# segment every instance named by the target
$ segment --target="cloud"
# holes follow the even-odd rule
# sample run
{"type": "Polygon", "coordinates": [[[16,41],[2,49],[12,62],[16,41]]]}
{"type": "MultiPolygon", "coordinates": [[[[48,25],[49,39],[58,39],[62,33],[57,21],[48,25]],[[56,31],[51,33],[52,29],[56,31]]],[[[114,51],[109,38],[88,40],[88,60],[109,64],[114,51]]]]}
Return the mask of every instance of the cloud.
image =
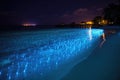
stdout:
{"type": "Polygon", "coordinates": [[[87,8],[80,8],[76,10],[72,13],[75,15],[78,15],[83,14],[89,11],[88,10],[87,8]]]}
{"type": "Polygon", "coordinates": [[[103,8],[97,8],[96,11],[103,11],[103,8]]]}
{"type": "Polygon", "coordinates": [[[82,21],[86,21],[93,20],[94,17],[100,15],[101,15],[102,9],[103,8],[96,8],[98,9],[92,8],[79,8],[75,10],[71,13],[70,14],[66,13],[61,16],[61,21],[66,23],[77,22],[75,23],[80,23],[82,21]]]}

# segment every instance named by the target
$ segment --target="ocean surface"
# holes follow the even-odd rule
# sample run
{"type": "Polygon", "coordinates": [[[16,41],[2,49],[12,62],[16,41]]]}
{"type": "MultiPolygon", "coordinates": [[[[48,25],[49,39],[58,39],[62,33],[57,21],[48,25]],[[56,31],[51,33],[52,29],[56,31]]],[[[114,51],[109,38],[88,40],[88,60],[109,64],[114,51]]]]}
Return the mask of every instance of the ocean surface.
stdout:
{"type": "Polygon", "coordinates": [[[88,28],[90,29],[58,29],[48,30],[38,31],[40,30],[34,31],[22,31],[2,32],[0,35],[0,80],[60,80],[70,73],[70,72],[77,64],[82,62],[88,58],[99,45],[103,40],[101,36],[104,34],[104,30],[100,29],[94,29],[88,28]]]}

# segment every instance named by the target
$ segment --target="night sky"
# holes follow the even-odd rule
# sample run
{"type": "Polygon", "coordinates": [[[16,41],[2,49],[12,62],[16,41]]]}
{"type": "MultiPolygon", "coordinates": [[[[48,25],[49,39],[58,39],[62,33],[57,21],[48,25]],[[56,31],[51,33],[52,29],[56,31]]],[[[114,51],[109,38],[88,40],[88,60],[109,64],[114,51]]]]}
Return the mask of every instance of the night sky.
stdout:
{"type": "Polygon", "coordinates": [[[30,1],[24,0],[1,0],[0,3],[0,24],[8,24],[6,25],[12,24],[16,24],[31,23],[42,24],[52,24],[65,23],[69,23],[74,22],[78,23],[82,21],[87,21],[92,19],[97,15],[101,15],[102,11],[102,9],[110,3],[117,1],[115,0],[28,0],[30,1]]]}

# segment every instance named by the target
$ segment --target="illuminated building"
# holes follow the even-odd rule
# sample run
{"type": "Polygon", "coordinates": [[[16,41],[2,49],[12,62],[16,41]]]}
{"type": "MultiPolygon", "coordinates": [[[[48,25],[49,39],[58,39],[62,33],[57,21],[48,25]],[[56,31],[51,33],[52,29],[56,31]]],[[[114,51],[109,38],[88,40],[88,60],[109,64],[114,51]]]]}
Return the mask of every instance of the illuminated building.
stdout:
{"type": "Polygon", "coordinates": [[[102,20],[98,23],[101,25],[107,25],[108,23],[108,21],[103,19],[104,20],[102,20]]]}
{"type": "Polygon", "coordinates": [[[114,22],[109,22],[109,24],[114,24],[114,22]]]}

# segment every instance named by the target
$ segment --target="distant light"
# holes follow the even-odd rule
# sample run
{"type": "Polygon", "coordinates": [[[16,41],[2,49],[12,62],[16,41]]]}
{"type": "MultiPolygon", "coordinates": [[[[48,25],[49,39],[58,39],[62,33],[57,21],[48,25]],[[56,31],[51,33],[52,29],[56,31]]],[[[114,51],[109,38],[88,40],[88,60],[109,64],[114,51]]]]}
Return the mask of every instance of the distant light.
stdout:
{"type": "Polygon", "coordinates": [[[80,25],[85,25],[86,23],[85,22],[81,22],[80,25]]]}
{"type": "Polygon", "coordinates": [[[108,23],[108,21],[103,19],[104,20],[102,20],[98,23],[101,25],[107,25],[108,23]]]}
{"type": "Polygon", "coordinates": [[[114,22],[109,22],[109,24],[114,24],[114,22]]]}
{"type": "Polygon", "coordinates": [[[91,21],[87,21],[89,22],[86,22],[86,24],[91,25],[95,24],[91,21]]]}
{"type": "Polygon", "coordinates": [[[26,24],[21,24],[24,26],[36,26],[36,24],[24,23],[26,24]]]}

